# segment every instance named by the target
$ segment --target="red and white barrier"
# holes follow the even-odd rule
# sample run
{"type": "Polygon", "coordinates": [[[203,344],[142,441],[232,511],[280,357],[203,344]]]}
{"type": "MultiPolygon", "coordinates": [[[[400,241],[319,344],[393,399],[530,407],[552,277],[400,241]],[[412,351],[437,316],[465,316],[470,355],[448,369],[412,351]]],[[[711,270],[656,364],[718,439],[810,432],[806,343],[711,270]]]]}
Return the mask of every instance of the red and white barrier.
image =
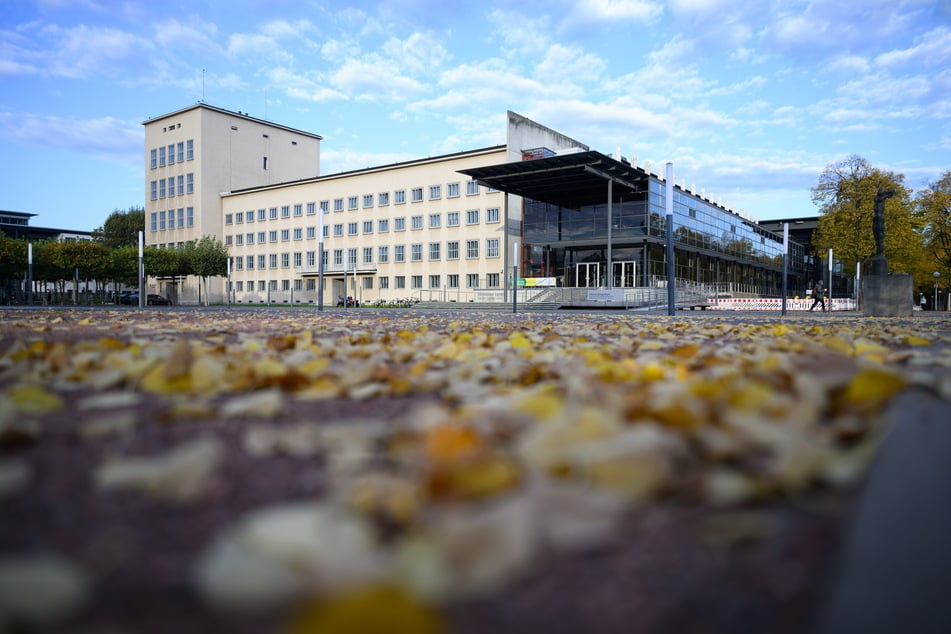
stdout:
{"type": "MultiPolygon", "coordinates": [[[[760,311],[775,310],[780,311],[782,307],[782,298],[717,298],[708,300],[708,308],[712,310],[751,310],[760,311]]],[[[857,301],[852,298],[834,298],[826,300],[826,306],[833,311],[857,311],[857,301]]],[[[786,299],[786,305],[787,311],[808,311],[813,304],[813,299],[786,299]]],[[[818,305],[814,312],[819,310],[818,305]]]]}

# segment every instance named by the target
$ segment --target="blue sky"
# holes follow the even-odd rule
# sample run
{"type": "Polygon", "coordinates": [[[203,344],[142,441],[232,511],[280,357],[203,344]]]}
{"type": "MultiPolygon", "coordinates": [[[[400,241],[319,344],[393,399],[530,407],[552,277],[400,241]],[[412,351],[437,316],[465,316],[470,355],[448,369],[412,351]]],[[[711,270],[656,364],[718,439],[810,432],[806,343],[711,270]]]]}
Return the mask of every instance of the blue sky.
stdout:
{"type": "Polygon", "coordinates": [[[809,192],[824,167],[855,153],[879,168],[905,174],[906,184],[917,191],[951,167],[951,0],[580,0],[447,2],[443,0],[390,0],[348,3],[275,0],[124,2],[120,0],[0,0],[0,208],[37,214],[33,225],[88,230],[100,226],[111,211],[144,204],[142,121],[202,101],[322,135],[321,170],[324,174],[504,143],[504,112],[511,109],[609,154],[617,148],[640,163],[674,162],[676,176],[760,220],[816,214],[809,192]]]}

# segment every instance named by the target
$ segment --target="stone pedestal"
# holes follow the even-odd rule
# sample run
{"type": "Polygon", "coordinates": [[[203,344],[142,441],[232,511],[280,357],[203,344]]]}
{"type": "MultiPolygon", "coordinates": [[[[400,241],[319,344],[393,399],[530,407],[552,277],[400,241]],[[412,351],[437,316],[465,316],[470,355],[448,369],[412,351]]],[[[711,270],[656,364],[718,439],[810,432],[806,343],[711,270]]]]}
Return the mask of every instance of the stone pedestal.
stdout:
{"type": "Polygon", "coordinates": [[[864,316],[887,317],[909,317],[913,315],[914,295],[913,279],[911,275],[867,275],[862,279],[863,311],[864,316]]]}

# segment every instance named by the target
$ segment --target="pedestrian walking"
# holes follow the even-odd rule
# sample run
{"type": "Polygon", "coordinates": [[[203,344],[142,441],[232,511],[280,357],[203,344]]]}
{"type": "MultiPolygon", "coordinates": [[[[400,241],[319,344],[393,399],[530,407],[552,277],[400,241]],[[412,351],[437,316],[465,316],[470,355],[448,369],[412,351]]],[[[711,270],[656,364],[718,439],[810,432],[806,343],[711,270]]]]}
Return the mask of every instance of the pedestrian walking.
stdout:
{"type": "Polygon", "coordinates": [[[821,305],[820,311],[826,311],[825,294],[822,281],[821,280],[816,283],[812,290],[813,298],[814,300],[812,305],[809,310],[811,312],[817,305],[821,305]]]}
{"type": "Polygon", "coordinates": [[[924,311],[926,310],[926,305],[927,301],[925,296],[922,292],[920,295],[920,302],[921,310],[924,311]]]}

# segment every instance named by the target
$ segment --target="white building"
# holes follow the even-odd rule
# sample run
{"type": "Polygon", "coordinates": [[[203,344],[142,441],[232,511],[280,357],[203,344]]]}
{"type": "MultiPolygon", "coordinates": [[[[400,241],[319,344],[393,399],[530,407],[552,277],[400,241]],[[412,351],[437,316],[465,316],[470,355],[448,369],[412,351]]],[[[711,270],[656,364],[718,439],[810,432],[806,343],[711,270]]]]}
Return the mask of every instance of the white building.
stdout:
{"type": "MultiPolygon", "coordinates": [[[[322,224],[324,264],[323,303],[335,303],[339,296],[352,295],[362,302],[410,297],[467,301],[476,289],[505,287],[511,250],[521,234],[521,198],[484,187],[459,172],[522,159],[523,149],[544,147],[556,151],[588,148],[572,139],[509,111],[504,145],[324,176],[319,174],[319,136],[201,103],[145,122],[146,245],[170,247],[207,235],[217,236],[227,247],[232,258],[230,281],[218,280],[209,293],[211,302],[220,303],[230,300],[239,303],[316,303],[322,224]]],[[[149,290],[176,298],[180,303],[198,303],[198,282],[149,279],[149,290]]]]}

